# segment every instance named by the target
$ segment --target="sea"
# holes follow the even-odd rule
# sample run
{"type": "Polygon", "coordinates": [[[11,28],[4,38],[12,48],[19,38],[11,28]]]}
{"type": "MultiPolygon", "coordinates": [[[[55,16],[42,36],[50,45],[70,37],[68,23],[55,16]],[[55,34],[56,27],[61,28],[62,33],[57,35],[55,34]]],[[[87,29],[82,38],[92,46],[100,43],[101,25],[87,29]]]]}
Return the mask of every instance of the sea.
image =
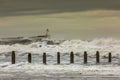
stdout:
{"type": "Polygon", "coordinates": [[[47,38],[43,38],[40,36],[33,36],[31,37],[17,37],[1,38],[0,41],[0,80],[114,80],[119,80],[120,78],[120,53],[120,40],[118,39],[108,38],[104,38],[89,40],[82,40],[78,39],[70,40],[58,40],[47,38]],[[16,57],[16,63],[14,64],[11,63],[11,59],[12,51],[15,51],[16,57]],[[88,55],[88,60],[87,64],[84,64],[84,52],[86,51],[88,55]],[[100,63],[96,63],[96,52],[99,51],[100,55],[100,63]],[[74,62],[72,65],[70,62],[70,53],[73,52],[74,56],[74,62]],[[28,53],[31,53],[32,58],[32,62],[28,64],[28,53]],[[60,52],[60,64],[57,64],[57,52],[60,52]],[[111,53],[112,55],[112,61],[110,64],[108,61],[108,54],[111,53]],[[43,63],[43,53],[46,53],[46,65],[44,64],[43,63]]]}

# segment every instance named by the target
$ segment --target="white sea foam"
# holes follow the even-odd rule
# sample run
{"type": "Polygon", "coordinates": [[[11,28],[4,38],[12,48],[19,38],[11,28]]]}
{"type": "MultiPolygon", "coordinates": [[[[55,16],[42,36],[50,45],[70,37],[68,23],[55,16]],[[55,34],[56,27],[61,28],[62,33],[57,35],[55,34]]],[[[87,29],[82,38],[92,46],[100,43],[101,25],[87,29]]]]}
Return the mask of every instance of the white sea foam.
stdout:
{"type": "Polygon", "coordinates": [[[70,65],[49,65],[37,64],[21,63],[17,63],[19,64],[10,65],[6,66],[8,67],[0,68],[0,71],[9,72],[22,72],[32,74],[37,73],[41,74],[39,73],[46,74],[63,74],[61,73],[68,74],[74,74],[78,73],[76,74],[87,75],[119,75],[120,77],[120,68],[119,66],[111,65],[94,65],[90,66],[89,64],[89,66],[85,65],[72,65],[74,64],[70,65]]]}
{"type": "Polygon", "coordinates": [[[106,74],[119,75],[120,73],[120,66],[119,68],[120,60],[120,40],[110,39],[96,39],[91,41],[73,40],[67,40],[58,45],[48,45],[44,42],[36,42],[29,44],[25,45],[21,44],[5,45],[0,45],[0,56],[3,60],[0,64],[0,71],[7,71],[5,72],[15,71],[17,72],[22,71],[26,73],[64,73],[73,73],[90,74],[106,74]],[[16,55],[18,55],[20,59],[18,61],[15,65],[11,65],[9,57],[10,57],[10,53],[13,49],[14,50],[16,51],[16,55]],[[27,61],[21,62],[24,60],[26,60],[26,56],[22,54],[25,54],[29,52],[30,52],[34,55],[37,55],[33,60],[38,61],[35,63],[29,64],[25,62],[27,61]],[[36,58],[36,57],[40,57],[41,59],[43,51],[44,52],[46,52],[48,56],[48,65],[45,65],[37,63],[37,62],[43,61],[41,60],[36,58]],[[96,51],[100,51],[100,55],[104,58],[101,59],[101,63],[100,65],[96,65],[94,56],[96,51]],[[75,54],[75,64],[71,65],[65,65],[69,63],[69,56],[68,56],[71,51],[73,51],[75,54]],[[88,51],[89,60],[88,65],[83,65],[83,61],[82,63],[83,57],[83,53],[84,51],[88,51]],[[108,56],[108,52],[112,52],[112,56],[114,57],[112,64],[106,64],[107,60],[107,59],[102,56],[108,56]],[[60,51],[62,55],[61,56],[62,62],[61,60],[61,65],[55,65],[56,63],[56,52],[60,51]],[[4,60],[8,58],[9,60],[6,61],[4,60]],[[93,63],[95,65],[92,65],[93,63]],[[55,64],[50,64],[53,63],[55,64]],[[92,64],[90,64],[91,62],[92,64]]]}
{"type": "Polygon", "coordinates": [[[70,51],[79,52],[88,51],[90,55],[91,52],[91,54],[98,50],[102,52],[111,52],[115,54],[119,54],[120,42],[120,40],[110,39],[96,39],[91,41],[74,40],[67,40],[62,43],[59,45],[48,45],[44,42],[36,42],[26,45],[19,44],[9,45],[0,45],[0,53],[10,52],[10,51],[14,50],[21,53],[24,52],[39,53],[47,52],[48,53],[53,54],[59,51],[60,52],[64,53],[67,52],[72,52],[70,51]]]}

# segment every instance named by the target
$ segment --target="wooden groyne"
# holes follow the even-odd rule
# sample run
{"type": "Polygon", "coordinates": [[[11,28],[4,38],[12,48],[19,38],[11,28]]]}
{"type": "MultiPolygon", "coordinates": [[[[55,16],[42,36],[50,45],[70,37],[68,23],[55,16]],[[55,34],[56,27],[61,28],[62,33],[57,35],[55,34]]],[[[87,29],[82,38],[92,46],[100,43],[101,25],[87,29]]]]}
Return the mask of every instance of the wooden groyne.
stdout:
{"type": "MultiPolygon", "coordinates": [[[[86,64],[88,63],[88,55],[87,51],[84,51],[83,59],[83,63],[86,64]]],[[[15,51],[12,51],[11,60],[11,64],[15,64],[16,62],[16,58],[15,51]]],[[[57,57],[56,62],[57,64],[61,64],[61,55],[60,57],[61,53],[59,52],[57,52],[57,55],[56,59],[57,57]]],[[[96,51],[96,64],[99,64],[100,62],[100,55],[99,51],[96,51]]],[[[70,54],[70,64],[74,64],[74,52],[70,52],[69,56],[70,54]]],[[[45,64],[46,66],[47,62],[47,56],[45,52],[43,53],[43,57],[42,61],[43,59],[43,64],[45,64]]],[[[108,54],[108,63],[111,63],[112,61],[112,54],[110,51],[108,54]]],[[[32,63],[32,54],[30,53],[28,53],[28,63],[32,63]]]]}
{"type": "Polygon", "coordinates": [[[15,52],[16,51],[12,51],[11,62],[13,64],[15,64],[16,59],[15,52]]]}

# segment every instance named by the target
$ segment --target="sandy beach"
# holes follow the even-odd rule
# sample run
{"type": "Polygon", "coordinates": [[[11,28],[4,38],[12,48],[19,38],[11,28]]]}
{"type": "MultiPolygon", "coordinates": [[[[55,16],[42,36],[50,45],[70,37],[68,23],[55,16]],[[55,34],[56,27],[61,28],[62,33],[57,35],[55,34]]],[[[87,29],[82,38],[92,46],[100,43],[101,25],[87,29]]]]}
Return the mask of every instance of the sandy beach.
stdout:
{"type": "Polygon", "coordinates": [[[37,74],[31,75],[19,73],[4,73],[4,74],[0,76],[0,80],[119,80],[120,78],[120,76],[110,76],[112,75],[108,76],[104,76],[100,75],[99,76],[93,75],[87,75],[73,74],[61,74],[57,75],[53,74],[55,75],[51,74],[47,75],[43,75],[39,76],[41,75],[38,76],[37,74]]]}

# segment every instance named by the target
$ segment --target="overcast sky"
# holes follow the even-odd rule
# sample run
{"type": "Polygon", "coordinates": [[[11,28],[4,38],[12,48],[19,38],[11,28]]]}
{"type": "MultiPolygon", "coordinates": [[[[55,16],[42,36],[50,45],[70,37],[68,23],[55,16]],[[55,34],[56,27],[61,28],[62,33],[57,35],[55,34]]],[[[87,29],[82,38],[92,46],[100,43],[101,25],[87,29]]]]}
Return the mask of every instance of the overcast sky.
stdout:
{"type": "Polygon", "coordinates": [[[48,28],[50,29],[51,35],[57,38],[73,39],[80,38],[86,39],[87,38],[94,38],[111,37],[120,38],[119,36],[120,32],[120,0],[0,0],[0,37],[22,36],[27,36],[43,34],[45,29],[48,28]]]}
{"type": "Polygon", "coordinates": [[[120,10],[120,0],[0,0],[0,16],[6,16],[19,15],[38,14],[47,14],[52,13],[67,12],[81,11],[86,10],[95,10],[99,9],[110,10],[120,10]]]}

